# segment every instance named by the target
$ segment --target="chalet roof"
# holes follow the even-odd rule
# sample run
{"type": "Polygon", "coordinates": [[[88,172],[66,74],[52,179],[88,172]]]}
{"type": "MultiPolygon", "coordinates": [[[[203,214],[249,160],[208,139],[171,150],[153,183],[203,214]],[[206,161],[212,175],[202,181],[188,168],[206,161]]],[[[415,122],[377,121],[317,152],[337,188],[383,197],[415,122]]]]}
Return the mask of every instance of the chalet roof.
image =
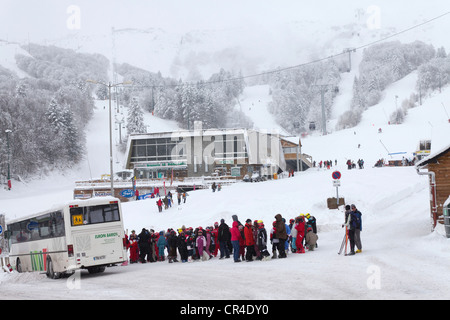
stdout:
{"type": "Polygon", "coordinates": [[[433,162],[442,155],[450,151],[450,145],[447,145],[447,146],[433,153],[416,163],[416,167],[423,167],[431,162],[433,162]]]}

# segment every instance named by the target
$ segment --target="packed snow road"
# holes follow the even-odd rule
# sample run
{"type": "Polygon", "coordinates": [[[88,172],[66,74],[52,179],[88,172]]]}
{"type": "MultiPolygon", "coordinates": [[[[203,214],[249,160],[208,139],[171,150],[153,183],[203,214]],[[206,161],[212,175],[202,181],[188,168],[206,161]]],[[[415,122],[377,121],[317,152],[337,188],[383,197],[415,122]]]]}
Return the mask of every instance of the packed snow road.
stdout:
{"type": "Polygon", "coordinates": [[[175,263],[161,262],[111,267],[101,274],[91,275],[84,270],[64,279],[51,280],[38,273],[0,273],[0,299],[167,299],[212,300],[343,299],[450,299],[450,277],[447,272],[450,261],[450,242],[439,232],[430,232],[428,183],[411,168],[371,168],[360,170],[343,171],[341,193],[348,203],[356,203],[359,210],[363,213],[362,252],[352,256],[337,255],[345,232],[342,228],[343,211],[326,209],[326,196],[333,196],[330,170],[309,170],[292,178],[253,184],[241,183],[226,187],[216,194],[207,189],[191,192],[187,202],[177,210],[176,206],[158,214],[154,200],[137,201],[123,204],[125,229],[140,231],[143,227],[157,231],[181,226],[206,227],[223,218],[231,225],[231,214],[238,214],[240,219],[262,219],[268,231],[276,213],[280,213],[287,219],[308,211],[317,218],[319,241],[317,250],[303,254],[291,254],[285,259],[236,263],[231,259],[214,258],[208,261],[188,263],[175,263]]]}

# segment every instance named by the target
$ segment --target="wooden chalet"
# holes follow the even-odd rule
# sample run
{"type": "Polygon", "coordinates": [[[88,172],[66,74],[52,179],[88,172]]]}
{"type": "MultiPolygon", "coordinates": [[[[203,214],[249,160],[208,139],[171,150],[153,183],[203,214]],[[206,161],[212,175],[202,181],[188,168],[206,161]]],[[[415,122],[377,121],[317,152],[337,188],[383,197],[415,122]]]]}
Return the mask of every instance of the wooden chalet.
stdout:
{"type": "Polygon", "coordinates": [[[435,227],[437,222],[443,223],[443,210],[444,204],[450,195],[450,144],[448,146],[438,151],[431,154],[417,163],[416,166],[418,174],[423,175],[428,175],[429,179],[431,195],[430,205],[431,213],[435,227]],[[420,171],[423,169],[427,169],[427,171],[420,171]]]}

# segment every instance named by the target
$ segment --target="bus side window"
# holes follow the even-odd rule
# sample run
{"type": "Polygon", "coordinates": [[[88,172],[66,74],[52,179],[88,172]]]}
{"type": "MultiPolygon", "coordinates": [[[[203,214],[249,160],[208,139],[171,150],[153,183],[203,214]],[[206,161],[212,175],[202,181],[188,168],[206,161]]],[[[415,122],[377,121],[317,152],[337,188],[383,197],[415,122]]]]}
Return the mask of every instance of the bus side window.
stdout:
{"type": "Polygon", "coordinates": [[[57,212],[52,213],[52,219],[54,227],[53,228],[54,236],[56,237],[63,236],[65,235],[64,222],[63,216],[61,211],[57,211],[57,212]]]}

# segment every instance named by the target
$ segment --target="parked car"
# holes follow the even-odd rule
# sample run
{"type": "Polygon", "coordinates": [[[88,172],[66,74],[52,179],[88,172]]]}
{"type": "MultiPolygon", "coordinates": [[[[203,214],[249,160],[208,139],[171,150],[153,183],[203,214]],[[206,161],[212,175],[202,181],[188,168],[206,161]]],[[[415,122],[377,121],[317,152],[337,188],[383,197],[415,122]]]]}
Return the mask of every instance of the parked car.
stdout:
{"type": "Polygon", "coordinates": [[[250,177],[247,173],[243,178],[243,181],[246,182],[250,182],[250,177]]]}
{"type": "Polygon", "coordinates": [[[251,182],[258,182],[262,181],[260,174],[255,172],[256,173],[253,173],[251,178],[251,182]]]}

